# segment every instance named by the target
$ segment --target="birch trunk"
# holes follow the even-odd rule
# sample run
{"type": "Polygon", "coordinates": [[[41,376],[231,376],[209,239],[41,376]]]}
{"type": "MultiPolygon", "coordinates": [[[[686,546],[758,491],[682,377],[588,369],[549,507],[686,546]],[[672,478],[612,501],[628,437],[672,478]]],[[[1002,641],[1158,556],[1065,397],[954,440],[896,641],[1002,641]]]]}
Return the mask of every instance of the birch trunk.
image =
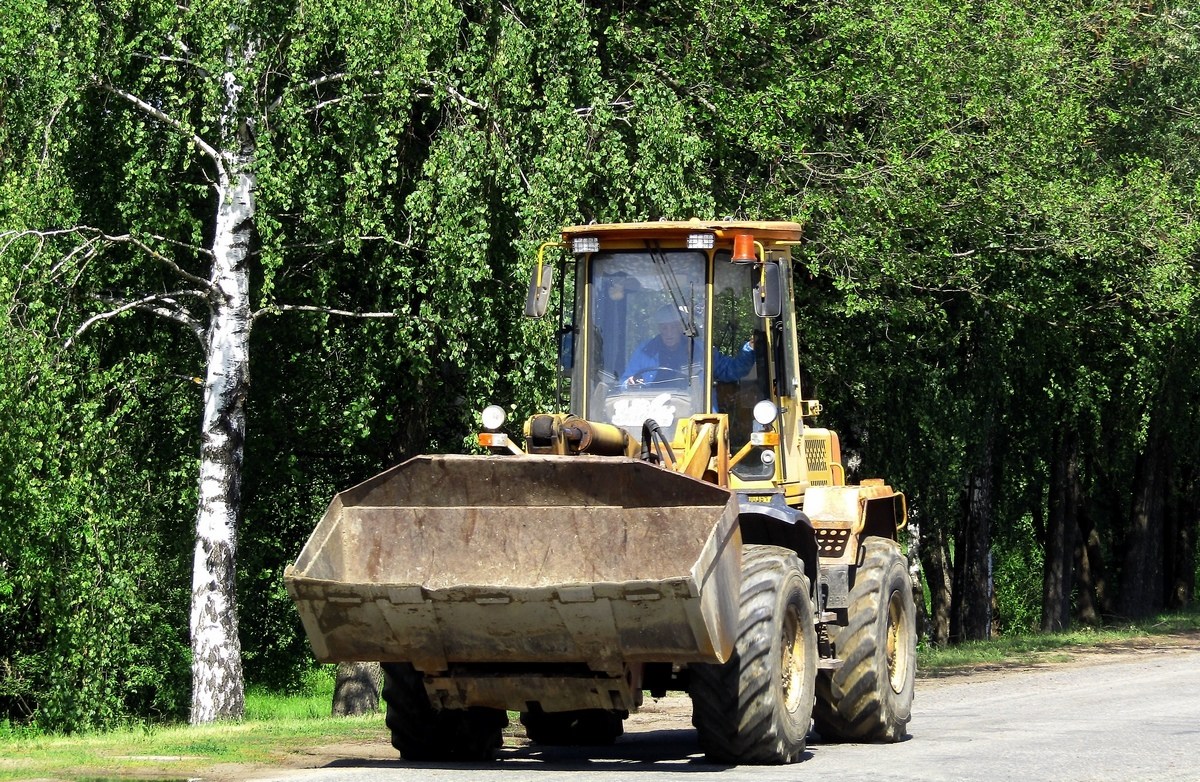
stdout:
{"type": "Polygon", "coordinates": [[[253,198],[254,179],[249,168],[250,155],[225,153],[220,179],[211,281],[218,290],[207,335],[207,355],[191,609],[192,685],[191,723],[198,724],[226,718],[239,719],[244,715],[244,694],[236,600],[236,560],[237,528],[241,510],[241,478],[245,433],[245,405],[249,383],[249,337],[251,321],[247,259],[255,210],[253,198]]]}

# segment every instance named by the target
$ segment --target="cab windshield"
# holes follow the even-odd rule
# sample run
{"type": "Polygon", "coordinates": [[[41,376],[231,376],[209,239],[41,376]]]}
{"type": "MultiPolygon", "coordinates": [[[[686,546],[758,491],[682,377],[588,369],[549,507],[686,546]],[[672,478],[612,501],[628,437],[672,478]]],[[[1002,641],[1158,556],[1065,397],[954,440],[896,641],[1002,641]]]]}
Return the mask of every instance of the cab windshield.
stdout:
{"type": "Polygon", "coordinates": [[[730,414],[731,440],[736,443],[747,441],[752,423],[751,408],[766,392],[765,344],[761,338],[761,321],[753,315],[750,294],[751,270],[728,263],[729,253],[717,253],[712,302],[708,300],[706,281],[708,258],[705,252],[686,250],[642,250],[593,254],[582,270],[589,284],[577,286],[576,312],[588,316],[578,319],[571,384],[572,410],[590,420],[613,423],[640,440],[644,421],[654,419],[668,438],[673,438],[678,422],[698,413],[719,411],[730,414]]]}

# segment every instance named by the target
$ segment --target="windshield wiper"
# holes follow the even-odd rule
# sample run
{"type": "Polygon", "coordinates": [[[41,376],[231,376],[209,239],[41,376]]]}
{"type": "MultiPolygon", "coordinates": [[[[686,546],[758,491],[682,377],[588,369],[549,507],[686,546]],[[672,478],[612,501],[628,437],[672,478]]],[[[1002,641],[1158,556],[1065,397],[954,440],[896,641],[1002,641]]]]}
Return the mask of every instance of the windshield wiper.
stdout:
{"type": "Polygon", "coordinates": [[[684,334],[694,340],[698,335],[698,330],[695,323],[694,290],[692,292],[692,301],[690,305],[685,303],[682,289],[674,270],[666,257],[666,253],[655,244],[650,247],[650,257],[663,285],[671,296],[672,303],[680,319],[684,334]]]}

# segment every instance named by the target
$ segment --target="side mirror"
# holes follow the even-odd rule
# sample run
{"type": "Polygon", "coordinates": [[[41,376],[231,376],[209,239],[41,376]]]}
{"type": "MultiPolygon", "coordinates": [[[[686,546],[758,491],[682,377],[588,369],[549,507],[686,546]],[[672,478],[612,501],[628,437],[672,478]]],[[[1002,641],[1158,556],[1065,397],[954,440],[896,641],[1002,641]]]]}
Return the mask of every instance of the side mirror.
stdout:
{"type": "Polygon", "coordinates": [[[782,289],[779,264],[769,262],[761,265],[761,273],[755,281],[752,295],[755,314],[761,318],[775,318],[780,316],[782,309],[782,289]]]}
{"type": "Polygon", "coordinates": [[[529,288],[525,310],[525,316],[532,318],[542,318],[548,310],[553,280],[553,267],[548,264],[543,264],[539,262],[538,267],[534,270],[529,288]]]}

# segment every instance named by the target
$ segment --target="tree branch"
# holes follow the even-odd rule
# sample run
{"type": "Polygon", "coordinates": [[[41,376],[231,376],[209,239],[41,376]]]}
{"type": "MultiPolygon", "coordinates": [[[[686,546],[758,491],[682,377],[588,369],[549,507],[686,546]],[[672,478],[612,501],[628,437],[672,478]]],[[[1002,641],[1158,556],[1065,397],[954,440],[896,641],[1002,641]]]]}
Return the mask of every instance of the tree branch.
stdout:
{"type": "Polygon", "coordinates": [[[719,110],[711,101],[700,95],[694,94],[665,71],[662,67],[646,58],[637,55],[637,59],[650,68],[658,78],[680,97],[686,97],[694,99],[713,114],[720,114],[719,110]]]}
{"type": "MultiPolygon", "coordinates": [[[[304,110],[303,114],[314,114],[329,106],[337,104],[346,99],[346,96],[339,96],[337,97],[322,101],[304,110]]],[[[357,97],[366,98],[381,97],[384,93],[365,93],[357,97]]]]}
{"type": "MultiPolygon", "coordinates": [[[[449,82],[448,81],[444,86],[448,93],[459,102],[477,110],[484,110],[486,107],[482,104],[467,97],[457,90],[449,82]]],[[[418,82],[432,89],[437,89],[438,85],[433,80],[426,78],[418,79],[418,82]]]]}
{"type": "MultiPolygon", "coordinates": [[[[384,236],[366,235],[337,238],[314,242],[309,242],[281,245],[277,245],[274,249],[286,251],[288,250],[315,249],[329,247],[345,244],[351,241],[366,242],[381,242],[405,249],[411,249],[415,246],[410,242],[384,236]]],[[[261,255],[262,250],[254,250],[254,254],[261,255]]]]}
{"type": "MultiPolygon", "coordinates": [[[[633,108],[633,101],[628,99],[611,101],[606,106],[615,113],[627,113],[633,108]]],[[[573,113],[577,116],[585,118],[590,117],[598,111],[598,106],[593,105],[591,106],[581,106],[573,109],[573,113]]],[[[625,117],[617,117],[615,118],[628,123],[629,120],[625,117]]]]}
{"type": "MultiPolygon", "coordinates": [[[[15,242],[25,238],[36,238],[37,246],[29,256],[29,260],[21,269],[22,275],[29,272],[34,263],[44,250],[48,239],[69,234],[80,235],[79,229],[59,229],[47,231],[23,230],[13,230],[0,232],[0,256],[4,255],[15,242]]],[[[95,245],[99,240],[100,236],[86,237],[56,262],[48,270],[47,278],[53,280],[57,278],[64,268],[76,255],[83,254],[84,262],[80,269],[86,267],[86,262],[96,255],[95,245]]],[[[18,277],[18,288],[20,282],[18,277]]]]}
{"type": "MultiPolygon", "coordinates": [[[[68,261],[85,250],[89,259],[94,252],[95,243],[102,240],[114,244],[132,244],[178,276],[213,293],[218,291],[211,281],[187,271],[172,260],[161,254],[138,237],[131,234],[113,235],[89,226],[77,226],[70,228],[45,230],[41,231],[33,230],[0,232],[0,255],[4,254],[14,241],[27,237],[37,237],[40,251],[47,239],[74,234],[85,240],[60,258],[50,271],[52,276],[57,274],[68,261]]],[[[159,235],[149,234],[147,238],[164,242],[212,258],[212,251],[159,235]]]]}
{"type": "Polygon", "coordinates": [[[184,65],[195,69],[202,76],[206,78],[210,77],[211,73],[205,68],[191,59],[166,55],[154,55],[138,53],[133,53],[133,57],[150,61],[156,61],[184,65]]]}
{"type": "Polygon", "coordinates": [[[138,97],[115,86],[97,77],[94,82],[101,88],[127,101],[149,116],[171,127],[190,140],[202,152],[213,160],[220,170],[225,169],[220,153],[212,146],[197,134],[189,130],[179,121],[138,97]]]}
{"type": "Polygon", "coordinates": [[[203,345],[205,333],[204,326],[182,307],[176,299],[189,296],[201,298],[207,301],[208,297],[206,291],[198,290],[182,290],[177,292],[154,294],[132,301],[123,301],[116,299],[101,299],[117,305],[115,308],[95,315],[87,319],[64,344],[64,349],[69,349],[80,336],[97,323],[111,319],[129,311],[143,311],[181,324],[190,329],[203,345]]]}
{"type": "MultiPolygon", "coordinates": [[[[209,280],[193,274],[180,267],[177,263],[158,252],[138,238],[130,234],[117,236],[102,234],[103,239],[113,243],[130,243],[137,247],[174,273],[180,277],[194,284],[199,285],[211,293],[217,293],[217,287],[209,280]]],[[[211,251],[193,246],[156,235],[150,235],[150,238],[170,243],[207,256],[212,257],[211,251]]]]}
{"type": "Polygon", "coordinates": [[[44,131],[43,138],[43,148],[38,171],[38,179],[40,180],[42,170],[46,165],[49,155],[49,151],[51,139],[51,132],[59,114],[66,105],[67,100],[63,99],[54,109],[44,131]]]}
{"type": "MultiPolygon", "coordinates": [[[[323,85],[347,80],[355,77],[348,73],[340,72],[339,73],[327,74],[311,79],[300,86],[314,89],[323,85]]],[[[287,92],[286,88],[281,94],[276,97],[266,109],[264,113],[269,114],[278,109],[282,103],[287,92]]],[[[373,71],[366,75],[378,76],[383,73],[380,71],[373,71]]],[[[310,107],[309,112],[313,111],[310,107]]]]}
{"type": "Polygon", "coordinates": [[[252,324],[262,317],[280,314],[284,312],[307,312],[359,319],[389,319],[401,317],[397,312],[362,312],[342,310],[333,308],[305,305],[273,304],[258,310],[251,317],[252,324]]]}
{"type": "MultiPolygon", "coordinates": [[[[361,78],[361,76],[382,76],[382,71],[372,71],[368,73],[360,75],[341,72],[317,77],[306,82],[301,86],[315,89],[324,85],[361,78]]],[[[485,105],[468,97],[447,82],[443,87],[450,96],[458,102],[477,110],[486,110],[485,105]]],[[[321,109],[341,101],[346,96],[339,96],[318,101],[318,103],[304,110],[305,114],[315,113],[321,109]]],[[[266,109],[264,113],[269,114],[278,109],[286,96],[286,88],[266,109]]],[[[436,90],[439,86],[434,80],[427,78],[420,78],[415,83],[436,90]]],[[[378,97],[384,93],[370,93],[359,97],[378,97]]],[[[432,97],[424,93],[414,93],[414,97],[432,97]]]]}

